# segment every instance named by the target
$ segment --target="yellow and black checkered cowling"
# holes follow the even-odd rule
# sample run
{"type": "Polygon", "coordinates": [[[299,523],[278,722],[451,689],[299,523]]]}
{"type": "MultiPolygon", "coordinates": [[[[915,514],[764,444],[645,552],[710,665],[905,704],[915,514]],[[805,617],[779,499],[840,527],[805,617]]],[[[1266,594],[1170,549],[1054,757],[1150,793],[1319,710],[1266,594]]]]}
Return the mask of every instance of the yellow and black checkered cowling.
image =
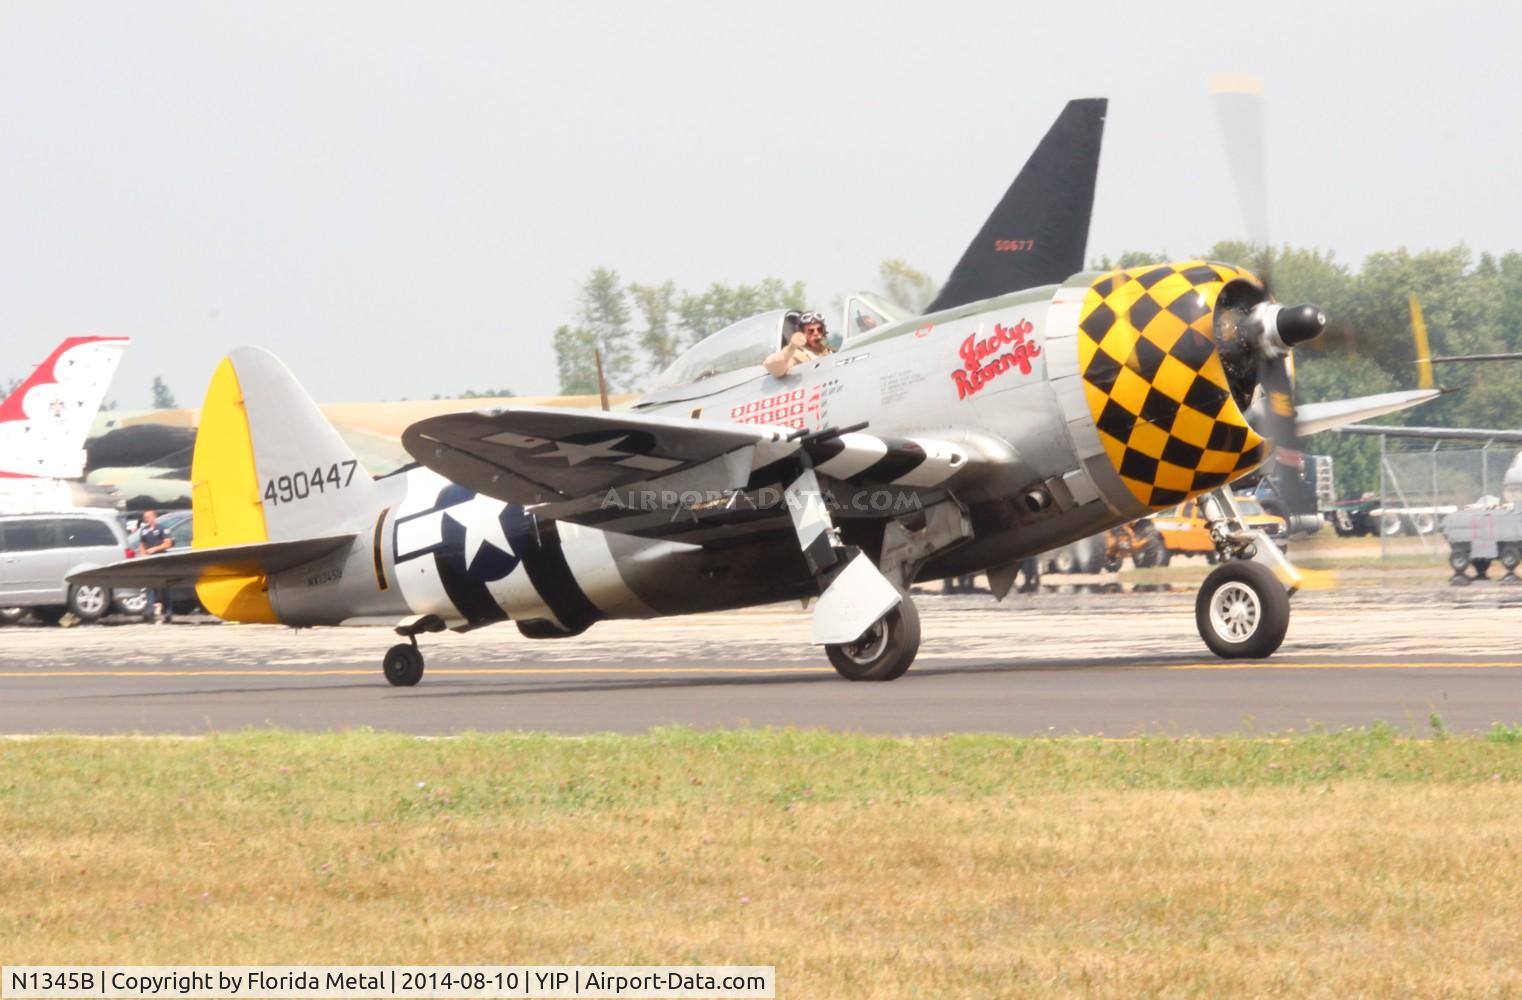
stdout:
{"type": "Polygon", "coordinates": [[[1214,341],[1213,308],[1221,289],[1232,280],[1257,281],[1247,272],[1227,264],[1192,261],[1119,270],[1105,274],[1091,285],[1081,308],[1077,341],[1085,396],[1104,449],[1128,489],[1143,504],[1160,510],[1235,479],[1260,465],[1266,456],[1263,439],[1251,429],[1233,396],[1214,341]]]}

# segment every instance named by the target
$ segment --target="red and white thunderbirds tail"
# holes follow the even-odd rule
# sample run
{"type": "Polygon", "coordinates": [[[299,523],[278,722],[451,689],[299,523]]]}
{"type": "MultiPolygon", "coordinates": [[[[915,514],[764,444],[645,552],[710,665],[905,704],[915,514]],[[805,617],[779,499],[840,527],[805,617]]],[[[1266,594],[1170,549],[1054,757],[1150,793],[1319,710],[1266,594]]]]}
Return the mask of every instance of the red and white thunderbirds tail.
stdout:
{"type": "Polygon", "coordinates": [[[130,339],[123,337],[73,337],[65,340],[0,406],[0,479],[30,478],[51,479],[76,479],[83,475],[85,462],[84,441],[130,339]]]}

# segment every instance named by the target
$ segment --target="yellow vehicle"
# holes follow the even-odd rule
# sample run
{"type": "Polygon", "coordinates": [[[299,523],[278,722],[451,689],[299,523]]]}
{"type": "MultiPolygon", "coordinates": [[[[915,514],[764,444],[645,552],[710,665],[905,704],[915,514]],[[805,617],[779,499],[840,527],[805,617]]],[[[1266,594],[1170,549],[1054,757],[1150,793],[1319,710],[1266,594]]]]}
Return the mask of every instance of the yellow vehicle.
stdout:
{"type": "MultiPolygon", "coordinates": [[[[1164,543],[1164,552],[1161,562],[1165,565],[1174,555],[1205,555],[1207,562],[1214,563],[1218,556],[1209,532],[1206,519],[1201,515],[1197,501],[1191,500],[1177,507],[1161,511],[1153,517],[1152,521],[1164,543]]],[[[1282,551],[1287,549],[1288,537],[1284,519],[1266,512],[1255,498],[1240,495],[1233,497],[1247,527],[1262,530],[1282,551]]]]}

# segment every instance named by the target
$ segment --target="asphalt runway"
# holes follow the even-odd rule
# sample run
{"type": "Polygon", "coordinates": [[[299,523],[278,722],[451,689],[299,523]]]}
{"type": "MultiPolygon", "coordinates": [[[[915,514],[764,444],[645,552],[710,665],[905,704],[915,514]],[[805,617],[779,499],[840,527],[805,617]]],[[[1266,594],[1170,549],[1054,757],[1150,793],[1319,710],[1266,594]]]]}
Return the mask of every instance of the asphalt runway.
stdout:
{"type": "Polygon", "coordinates": [[[1433,712],[1455,732],[1522,723],[1522,587],[1363,587],[1297,594],[1289,638],[1269,661],[1221,661],[1210,655],[1194,630],[1192,592],[1064,593],[1050,590],[996,604],[989,596],[919,596],[925,641],[915,666],[901,681],[855,685],[840,679],[807,640],[808,615],[795,604],[664,621],[602,623],[580,638],[534,642],[509,626],[424,638],[428,672],[416,689],[392,689],[380,676],[379,659],[396,637],[378,628],[306,630],[208,623],[0,629],[0,733],[196,733],[265,726],[323,730],[360,726],[422,734],[480,731],[631,732],[664,725],[825,727],[889,734],[976,732],[1107,735],[1265,732],[1358,726],[1382,720],[1414,733],[1429,732],[1433,712]]]}

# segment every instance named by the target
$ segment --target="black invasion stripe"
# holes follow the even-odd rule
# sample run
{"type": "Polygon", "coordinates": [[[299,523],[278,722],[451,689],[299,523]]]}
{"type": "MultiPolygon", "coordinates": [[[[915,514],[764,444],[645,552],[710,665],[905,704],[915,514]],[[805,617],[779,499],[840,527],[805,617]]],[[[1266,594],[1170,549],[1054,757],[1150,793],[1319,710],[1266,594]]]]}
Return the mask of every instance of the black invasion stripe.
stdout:
{"type": "Polygon", "coordinates": [[[914,442],[902,439],[883,439],[888,446],[888,453],[880,460],[854,476],[850,477],[852,481],[863,480],[884,483],[890,483],[914,470],[926,460],[926,456],[922,448],[914,442]]]}
{"type": "Polygon", "coordinates": [[[384,571],[384,564],[381,545],[385,520],[391,508],[386,506],[381,512],[377,519],[373,539],[373,559],[378,588],[382,592],[388,591],[389,587],[384,571]]]}
{"type": "Polygon", "coordinates": [[[535,523],[535,518],[518,505],[509,505],[504,512],[502,520],[508,540],[538,594],[567,631],[580,632],[602,617],[599,611],[582,590],[572,574],[564,553],[555,521],[535,523]]]}
{"type": "Polygon", "coordinates": [[[753,471],[745,487],[749,490],[755,490],[763,487],[792,482],[801,474],[803,468],[800,458],[795,454],[776,460],[753,471]]]}
{"type": "Polygon", "coordinates": [[[803,553],[811,571],[816,577],[821,576],[834,567],[839,560],[827,535],[822,533],[803,547],[803,553]]]}
{"type": "Polygon", "coordinates": [[[809,454],[814,465],[821,465],[845,451],[845,445],[840,437],[834,437],[818,442],[810,442],[805,445],[805,449],[809,454]]]}
{"type": "Polygon", "coordinates": [[[441,519],[442,546],[434,552],[435,565],[446,594],[457,609],[472,625],[476,625],[507,620],[508,615],[492,596],[485,582],[469,577],[464,561],[465,527],[452,518],[446,517],[441,519]]]}

